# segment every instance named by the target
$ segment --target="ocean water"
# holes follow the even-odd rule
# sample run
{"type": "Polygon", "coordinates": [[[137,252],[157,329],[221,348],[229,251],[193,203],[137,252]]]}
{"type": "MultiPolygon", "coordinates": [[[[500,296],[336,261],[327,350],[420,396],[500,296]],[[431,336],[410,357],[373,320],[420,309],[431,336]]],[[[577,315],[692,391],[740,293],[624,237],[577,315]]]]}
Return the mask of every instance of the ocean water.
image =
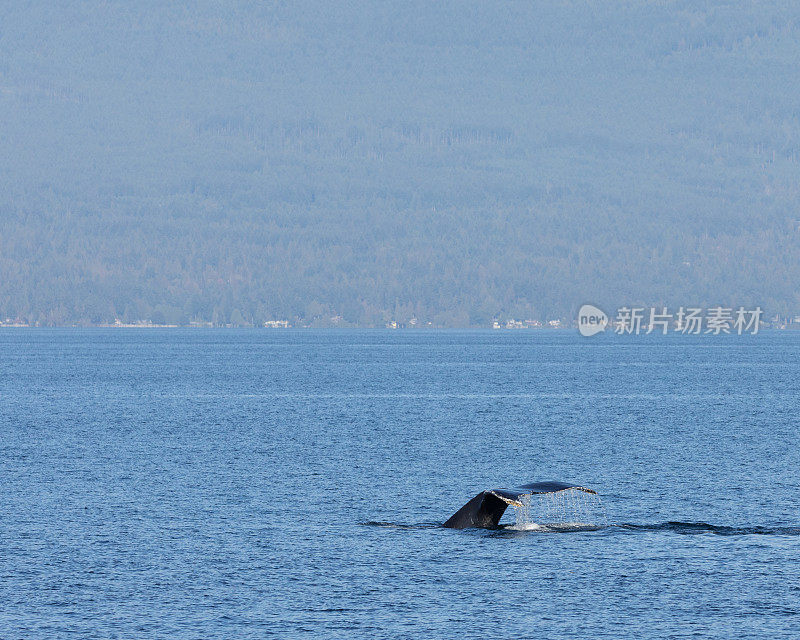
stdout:
{"type": "MultiPolygon", "coordinates": [[[[780,332],[748,336],[598,336],[586,339],[570,332],[484,332],[253,330],[14,330],[0,331],[0,638],[483,638],[798,638],[800,628],[800,334],[780,332]],[[572,481],[598,490],[608,524],[592,530],[513,529],[449,530],[440,525],[477,491],[547,479],[572,481]]],[[[511,509],[501,524],[515,523],[511,509]]]]}

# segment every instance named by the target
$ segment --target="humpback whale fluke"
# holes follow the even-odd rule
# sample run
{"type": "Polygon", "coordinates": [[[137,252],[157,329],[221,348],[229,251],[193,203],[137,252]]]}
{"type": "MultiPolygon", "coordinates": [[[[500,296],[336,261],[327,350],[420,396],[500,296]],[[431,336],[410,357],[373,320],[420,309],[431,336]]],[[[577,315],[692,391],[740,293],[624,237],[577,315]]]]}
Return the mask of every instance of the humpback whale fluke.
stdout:
{"type": "Polygon", "coordinates": [[[508,505],[522,506],[521,497],[529,495],[560,492],[572,489],[591,494],[597,494],[592,490],[578,485],[554,481],[523,484],[519,488],[513,489],[497,488],[484,491],[475,496],[444,523],[445,527],[458,529],[475,527],[486,528],[496,527],[508,505]]]}

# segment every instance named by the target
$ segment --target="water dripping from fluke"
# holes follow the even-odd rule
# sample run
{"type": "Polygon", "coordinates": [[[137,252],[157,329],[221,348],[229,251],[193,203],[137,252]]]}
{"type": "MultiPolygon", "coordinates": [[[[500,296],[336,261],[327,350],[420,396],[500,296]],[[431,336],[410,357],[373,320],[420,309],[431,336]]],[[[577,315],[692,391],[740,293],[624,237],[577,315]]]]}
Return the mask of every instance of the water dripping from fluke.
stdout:
{"type": "Polygon", "coordinates": [[[515,516],[515,524],[504,527],[507,530],[557,532],[596,530],[608,526],[604,507],[598,494],[588,492],[578,488],[571,488],[555,492],[523,495],[519,497],[519,504],[514,504],[515,516]]]}

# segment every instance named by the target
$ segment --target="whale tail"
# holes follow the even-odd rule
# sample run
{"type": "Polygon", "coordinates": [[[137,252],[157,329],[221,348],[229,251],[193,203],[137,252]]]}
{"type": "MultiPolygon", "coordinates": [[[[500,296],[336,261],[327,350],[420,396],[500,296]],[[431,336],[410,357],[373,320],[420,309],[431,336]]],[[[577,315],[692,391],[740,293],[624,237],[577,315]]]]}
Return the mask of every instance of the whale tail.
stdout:
{"type": "Polygon", "coordinates": [[[483,491],[472,498],[460,509],[444,523],[445,527],[458,529],[467,528],[492,528],[497,526],[508,505],[522,506],[521,498],[529,495],[558,492],[573,489],[592,494],[597,494],[592,490],[578,485],[554,481],[525,484],[515,489],[500,488],[483,491]]]}

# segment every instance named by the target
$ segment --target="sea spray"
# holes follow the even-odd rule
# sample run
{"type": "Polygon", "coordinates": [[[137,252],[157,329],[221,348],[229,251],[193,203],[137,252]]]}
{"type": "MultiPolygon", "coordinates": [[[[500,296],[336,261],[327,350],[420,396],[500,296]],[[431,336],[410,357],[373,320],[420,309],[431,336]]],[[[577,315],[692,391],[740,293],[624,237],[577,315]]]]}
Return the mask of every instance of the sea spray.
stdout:
{"type": "Polygon", "coordinates": [[[549,527],[561,528],[590,527],[602,527],[608,523],[603,505],[598,495],[575,489],[568,489],[562,491],[539,494],[528,494],[519,497],[519,505],[514,505],[516,519],[515,528],[526,529],[549,527]]]}

